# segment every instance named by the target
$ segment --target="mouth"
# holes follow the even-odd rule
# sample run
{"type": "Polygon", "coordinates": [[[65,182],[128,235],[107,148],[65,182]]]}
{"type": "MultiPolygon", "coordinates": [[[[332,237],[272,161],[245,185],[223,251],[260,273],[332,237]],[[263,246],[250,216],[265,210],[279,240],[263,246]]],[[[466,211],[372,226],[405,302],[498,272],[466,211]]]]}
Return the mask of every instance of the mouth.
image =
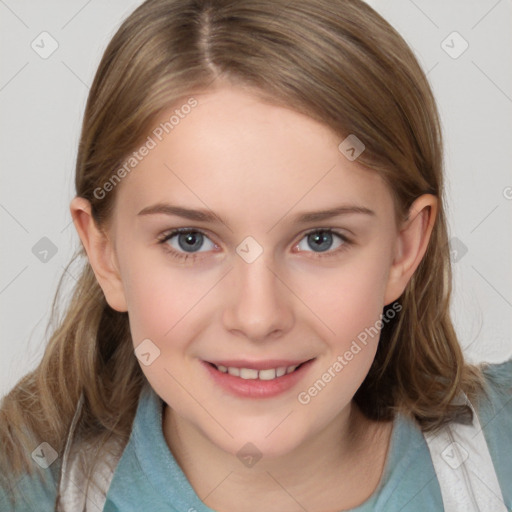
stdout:
{"type": "Polygon", "coordinates": [[[292,361],[278,360],[270,360],[259,362],[253,362],[238,360],[212,362],[203,360],[202,364],[214,385],[223,391],[240,398],[262,399],[275,397],[293,389],[300,381],[304,379],[315,360],[315,359],[292,361]]]}
{"type": "Polygon", "coordinates": [[[313,360],[312,359],[296,364],[283,365],[262,369],[258,369],[253,367],[233,366],[228,363],[224,364],[220,364],[208,362],[209,366],[210,365],[220,372],[226,374],[246,380],[253,380],[270,381],[292,373],[296,371],[305,364],[313,360]]]}

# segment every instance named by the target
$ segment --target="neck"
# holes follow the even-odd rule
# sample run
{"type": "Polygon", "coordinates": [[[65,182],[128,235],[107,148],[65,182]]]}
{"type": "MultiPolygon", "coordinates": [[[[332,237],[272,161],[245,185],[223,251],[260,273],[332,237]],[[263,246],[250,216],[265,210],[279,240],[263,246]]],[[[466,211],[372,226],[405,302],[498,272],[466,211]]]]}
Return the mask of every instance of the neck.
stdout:
{"type": "Polygon", "coordinates": [[[379,423],[367,420],[355,404],[351,403],[323,430],[283,456],[270,458],[264,457],[251,467],[245,467],[236,456],[219,448],[193,426],[166,406],[163,423],[164,436],[175,458],[197,494],[209,508],[226,512],[241,512],[294,510],[322,511],[356,507],[369,498],[377,486],[383,471],[392,427],[391,423],[379,423]]]}

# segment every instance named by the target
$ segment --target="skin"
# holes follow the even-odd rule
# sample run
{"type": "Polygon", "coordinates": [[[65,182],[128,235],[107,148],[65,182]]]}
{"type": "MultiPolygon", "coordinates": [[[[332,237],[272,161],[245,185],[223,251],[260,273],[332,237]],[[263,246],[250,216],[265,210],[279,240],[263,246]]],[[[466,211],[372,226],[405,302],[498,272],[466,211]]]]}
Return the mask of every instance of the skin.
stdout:
{"type": "MultiPolygon", "coordinates": [[[[393,424],[368,421],[351,400],[373,362],[378,340],[376,335],[306,406],[298,402],[297,394],[308,389],[347,350],[358,334],[376,323],[383,308],[401,295],[425,253],[437,212],[436,197],[424,194],[415,201],[405,222],[396,224],[391,193],[378,175],[349,160],[337,149],[341,139],[324,126],[297,112],[262,101],[250,91],[225,84],[195,97],[199,103],[138,165],[116,188],[116,205],[110,225],[103,231],[92,220],[89,203],[80,197],[72,200],[71,211],[76,227],[109,305],[119,311],[128,311],[134,347],[149,338],[161,353],[149,366],[141,366],[152,387],[166,403],[163,430],[167,443],[195,490],[210,508],[224,512],[303,510],[323,512],[358,506],[372,494],[382,474],[393,424]],[[296,387],[274,398],[250,399],[232,396],[214,384],[200,362],[227,358],[266,359],[316,359],[296,387]],[[159,245],[157,238],[178,227],[194,228],[206,234],[195,260],[173,258],[165,246],[187,255],[175,238],[159,245]],[[163,214],[137,215],[143,208],[163,202],[190,208],[208,208],[225,222],[193,221],[163,214]],[[299,225],[293,219],[300,212],[323,210],[345,204],[368,207],[374,215],[353,213],[299,225]],[[315,229],[332,229],[349,238],[350,244],[334,235],[329,250],[320,253],[306,234],[315,229]],[[264,252],[249,264],[235,250],[248,235],[255,239],[264,252]],[[235,454],[249,441],[263,456],[253,467],[244,466],[235,454]]],[[[172,109],[162,113],[161,121],[168,119],[172,109]]]]}

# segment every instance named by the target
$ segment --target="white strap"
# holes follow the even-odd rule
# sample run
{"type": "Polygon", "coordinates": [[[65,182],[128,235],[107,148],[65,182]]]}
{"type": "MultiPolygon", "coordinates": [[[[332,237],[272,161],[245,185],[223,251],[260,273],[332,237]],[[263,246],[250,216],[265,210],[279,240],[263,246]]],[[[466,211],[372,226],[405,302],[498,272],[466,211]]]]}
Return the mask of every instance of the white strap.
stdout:
{"type": "Polygon", "coordinates": [[[95,466],[94,478],[94,482],[89,482],[83,470],[84,465],[83,452],[79,452],[74,458],[68,460],[67,472],[62,475],[58,512],[102,512],[105,504],[108,490],[114,474],[114,469],[117,459],[104,453],[95,466]]]}
{"type": "Polygon", "coordinates": [[[84,470],[90,465],[86,462],[89,458],[93,447],[89,446],[84,443],[76,443],[74,438],[77,424],[81,414],[84,400],[81,396],[69,431],[64,452],[58,495],[57,512],[102,512],[106,501],[106,496],[113,477],[115,468],[120,458],[120,451],[114,449],[114,443],[105,446],[100,458],[97,462],[94,473],[94,482],[90,482],[84,470]]]}
{"type": "Polygon", "coordinates": [[[447,425],[436,434],[424,433],[431,455],[434,467],[441,490],[445,512],[508,512],[504,501],[495,470],[480,423],[477,415],[471,404],[467,401],[473,412],[473,424],[467,425],[454,423],[447,425]]]}

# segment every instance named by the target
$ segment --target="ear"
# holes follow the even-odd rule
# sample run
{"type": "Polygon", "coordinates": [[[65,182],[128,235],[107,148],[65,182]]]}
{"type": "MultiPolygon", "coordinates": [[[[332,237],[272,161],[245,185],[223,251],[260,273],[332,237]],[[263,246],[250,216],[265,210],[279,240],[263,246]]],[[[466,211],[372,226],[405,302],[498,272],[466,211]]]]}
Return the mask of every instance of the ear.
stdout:
{"type": "Polygon", "coordinates": [[[384,304],[388,305],[399,298],[405,290],[406,286],[425,254],[437,215],[438,201],[436,196],[429,194],[424,194],[416,199],[410,207],[408,217],[400,227],[393,260],[388,279],[384,304]]]}
{"type": "Polygon", "coordinates": [[[114,310],[121,312],[127,312],[127,305],[113,245],[107,234],[98,227],[92,215],[90,201],[80,197],[76,197],[71,201],[70,210],[74,224],[87,254],[88,258],[97,280],[103,291],[107,302],[114,310]]]}

